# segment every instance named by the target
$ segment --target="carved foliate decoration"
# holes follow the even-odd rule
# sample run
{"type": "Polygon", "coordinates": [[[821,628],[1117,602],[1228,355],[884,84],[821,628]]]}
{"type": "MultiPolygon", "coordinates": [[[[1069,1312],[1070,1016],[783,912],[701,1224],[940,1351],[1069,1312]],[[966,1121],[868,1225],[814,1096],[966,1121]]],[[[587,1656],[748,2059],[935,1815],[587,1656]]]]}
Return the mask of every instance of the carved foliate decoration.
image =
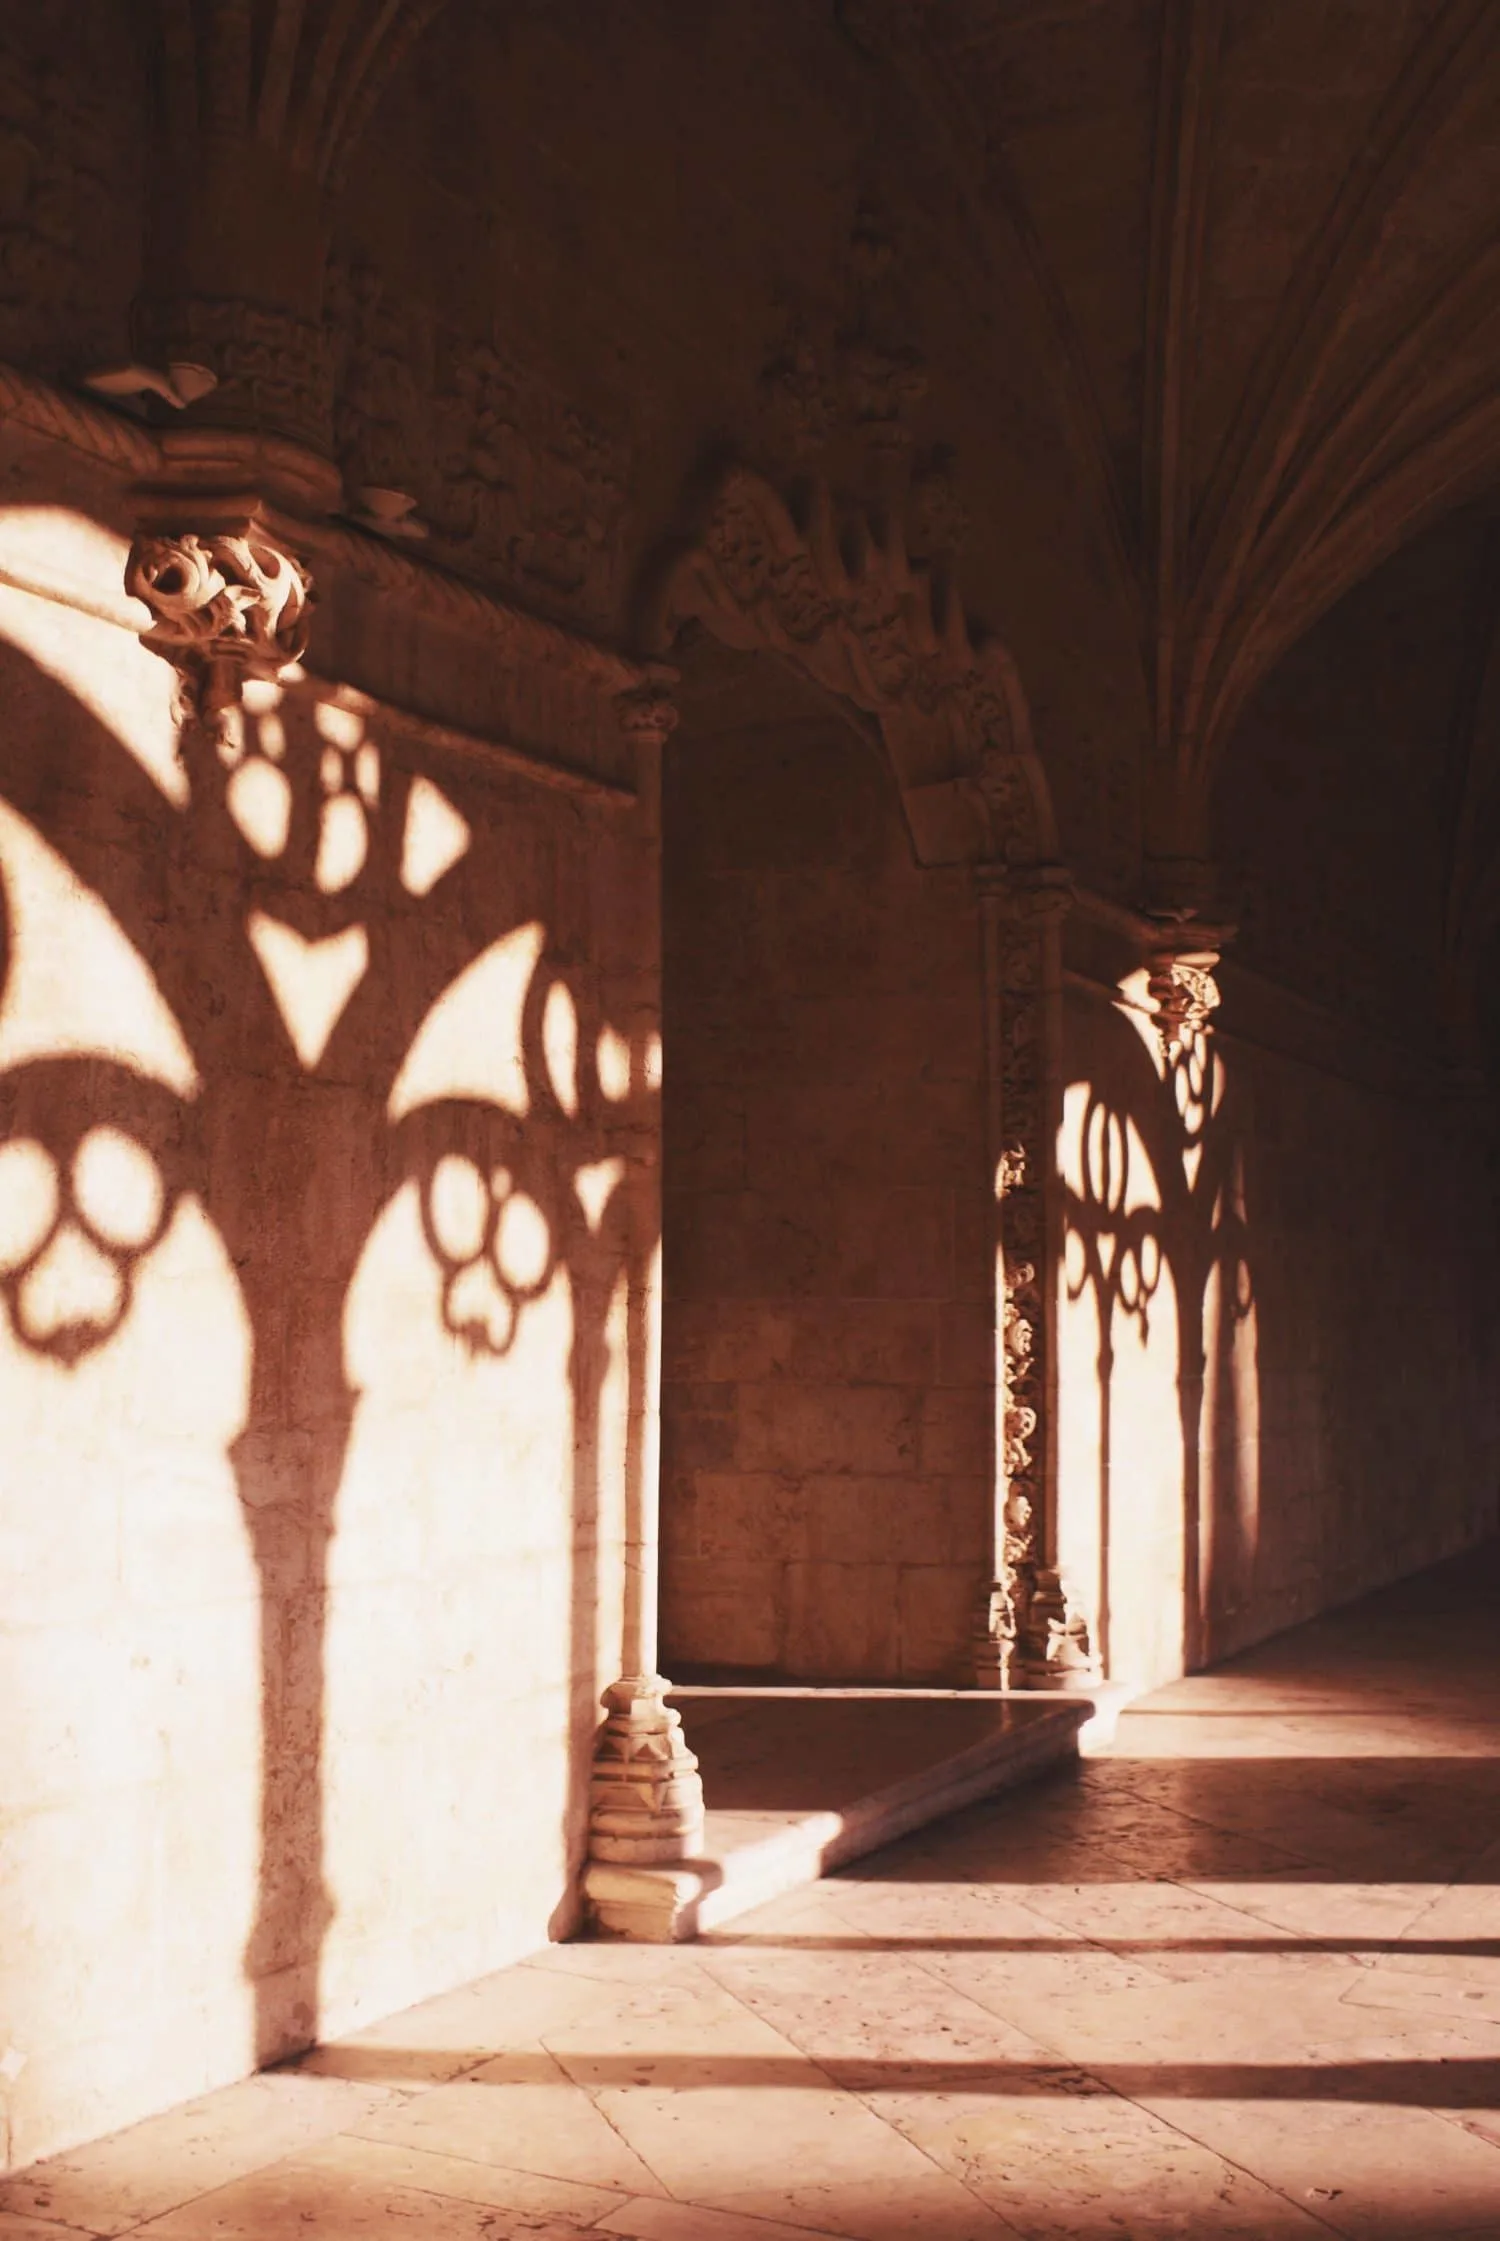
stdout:
{"type": "Polygon", "coordinates": [[[208,719],[237,700],[246,677],[275,678],[306,651],[312,583],[304,565],[253,527],[242,534],[137,536],[126,568],[126,590],[149,607],[153,620],[142,641],[177,667],[196,713],[208,719]]]}
{"type": "Polygon", "coordinates": [[[917,856],[925,864],[991,861],[1030,864],[1050,862],[1056,854],[1055,828],[1014,664],[996,641],[977,642],[945,572],[912,562],[899,509],[875,525],[858,513],[839,520],[827,489],[815,486],[805,518],[796,518],[770,483],[746,469],[734,469],[723,480],[698,541],[675,561],[659,593],[654,629],[662,647],[692,618],[732,647],[773,650],[876,721],[897,775],[917,856]]]}
{"type": "Polygon", "coordinates": [[[1212,1013],[1219,1007],[1220,995],[1215,973],[1229,929],[1207,927],[1185,919],[1162,927],[1160,936],[1149,944],[1147,955],[1147,991],[1154,1007],[1154,1015],[1164,1058],[1170,1064],[1180,1051],[1211,1030],[1212,1013]]]}

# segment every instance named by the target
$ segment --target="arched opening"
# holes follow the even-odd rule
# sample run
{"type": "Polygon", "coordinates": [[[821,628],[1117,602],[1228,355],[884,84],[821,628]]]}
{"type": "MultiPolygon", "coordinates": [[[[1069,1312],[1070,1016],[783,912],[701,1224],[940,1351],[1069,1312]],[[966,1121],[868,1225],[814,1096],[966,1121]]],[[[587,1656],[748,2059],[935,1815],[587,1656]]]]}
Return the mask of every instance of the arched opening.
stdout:
{"type": "Polygon", "coordinates": [[[775,656],[737,654],[692,630],[676,646],[681,721],[665,752],[663,785],[664,1263],[662,1578],[663,1663],[673,1677],[948,1682],[968,1680],[976,1597],[987,1565],[992,1506],[993,1282],[983,1204],[985,1095],[977,903],[967,869],[924,870],[915,863],[896,782],[872,726],[775,656]]]}

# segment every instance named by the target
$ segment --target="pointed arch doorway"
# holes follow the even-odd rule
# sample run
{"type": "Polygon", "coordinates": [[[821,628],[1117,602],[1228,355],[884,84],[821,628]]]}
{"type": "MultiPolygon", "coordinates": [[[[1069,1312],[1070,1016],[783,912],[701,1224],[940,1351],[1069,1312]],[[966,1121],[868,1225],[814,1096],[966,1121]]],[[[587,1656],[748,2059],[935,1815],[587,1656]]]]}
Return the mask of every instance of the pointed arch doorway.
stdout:
{"type": "Polygon", "coordinates": [[[842,517],[818,488],[795,510],[763,479],[737,468],[722,479],[698,540],[667,570],[653,621],[655,644],[679,665],[681,722],[664,755],[665,1276],[662,1552],[664,1648],[684,1672],[837,1682],[1043,1685],[1086,1655],[1051,1566],[1052,1303],[1058,917],[1067,900],[1052,814],[1014,667],[1000,646],[976,644],[951,583],[908,559],[899,518],[842,517]]]}

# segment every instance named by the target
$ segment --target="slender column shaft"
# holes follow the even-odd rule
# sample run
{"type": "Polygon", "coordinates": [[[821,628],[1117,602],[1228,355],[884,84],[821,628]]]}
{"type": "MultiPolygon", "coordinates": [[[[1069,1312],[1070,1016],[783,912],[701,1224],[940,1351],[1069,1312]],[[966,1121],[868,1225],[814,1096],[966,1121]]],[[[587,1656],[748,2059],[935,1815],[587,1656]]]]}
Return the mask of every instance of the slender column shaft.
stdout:
{"type": "MultiPolygon", "coordinates": [[[[657,1671],[659,1590],[660,1252],[660,1125],[658,1112],[652,1141],[632,1148],[637,1177],[627,1319],[629,1414],[626,1447],[626,1534],[621,1677],[604,1692],[605,1720],[596,1745],[591,1784],[590,1858],[597,1862],[639,1865],[690,1858],[702,1848],[703,1802],[696,1761],[683,1736],[680,1715],[667,1701],[670,1685],[657,1671]]],[[[660,796],[662,747],[676,714],[661,694],[649,690],[625,696],[621,718],[636,744],[641,844],[639,911],[640,947],[633,1043],[645,1047],[660,1026],[660,796]]]]}

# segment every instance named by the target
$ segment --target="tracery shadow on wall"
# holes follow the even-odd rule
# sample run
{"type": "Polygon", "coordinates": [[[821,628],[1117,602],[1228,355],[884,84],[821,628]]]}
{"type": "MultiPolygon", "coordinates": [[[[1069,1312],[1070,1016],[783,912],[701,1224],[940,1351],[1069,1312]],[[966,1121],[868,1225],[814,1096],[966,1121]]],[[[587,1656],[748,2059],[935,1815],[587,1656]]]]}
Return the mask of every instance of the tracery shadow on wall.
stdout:
{"type": "Polygon", "coordinates": [[[1229,1057],[1218,1039],[1195,1031],[1165,1057],[1144,997],[1144,973],[1127,981],[1111,1018],[1090,1021],[1093,1077],[1067,1084],[1059,1150],[1066,1226],[1061,1297],[1060,1528],[1064,1566],[1096,1609],[1100,1650],[1111,1678],[1154,1680],[1224,1653],[1236,1612],[1249,1600],[1258,1529],[1258,1342],[1253,1241],[1229,1057]]]}
{"type": "MultiPolygon", "coordinates": [[[[602,1390],[612,1374],[629,1394],[629,1429],[613,1465],[626,1512],[641,1499],[647,1320],[658,1224],[643,1147],[655,1136],[659,1062],[654,1038],[590,964],[587,902],[566,927],[546,922],[558,894],[588,889],[589,811],[549,801],[517,844],[515,803],[471,773],[418,769],[410,743],[386,738],[311,679],[254,688],[242,724],[223,740],[184,726],[180,769],[151,772],[71,694],[9,645],[0,646],[0,685],[10,715],[0,819],[0,1301],[19,1347],[66,1373],[38,1405],[66,1420],[71,1378],[120,1340],[150,1266],[190,1201],[208,1215],[238,1282],[250,1366],[231,1464],[259,1586],[261,1717],[258,1902],[243,1965],[254,1988],[256,2061],[269,2061],[318,2036],[320,1956],[333,1906],[325,1874],[325,1734],[328,1555],[362,1390],[350,1298],[377,1231],[395,1221],[410,1246],[391,1320],[397,1354],[419,1338],[411,1308],[441,1323],[461,1364],[505,1361],[543,1301],[562,1302],[556,1392],[534,1399],[572,1473],[571,1674],[594,1674],[602,1390]],[[58,893],[74,911],[64,940],[46,918],[58,893]]],[[[481,1443],[492,1460],[469,1490],[486,1503],[521,1499],[523,1471],[498,1420],[481,1443]]],[[[175,1328],[183,1380],[202,1378],[213,1333],[183,1311],[175,1328]]],[[[375,1813],[370,1831],[400,1847],[400,1815],[375,1813]]],[[[93,1426],[91,1436],[128,1444],[138,1426],[93,1426]]],[[[437,1422],[431,1468],[444,1469],[437,1422]]]]}

